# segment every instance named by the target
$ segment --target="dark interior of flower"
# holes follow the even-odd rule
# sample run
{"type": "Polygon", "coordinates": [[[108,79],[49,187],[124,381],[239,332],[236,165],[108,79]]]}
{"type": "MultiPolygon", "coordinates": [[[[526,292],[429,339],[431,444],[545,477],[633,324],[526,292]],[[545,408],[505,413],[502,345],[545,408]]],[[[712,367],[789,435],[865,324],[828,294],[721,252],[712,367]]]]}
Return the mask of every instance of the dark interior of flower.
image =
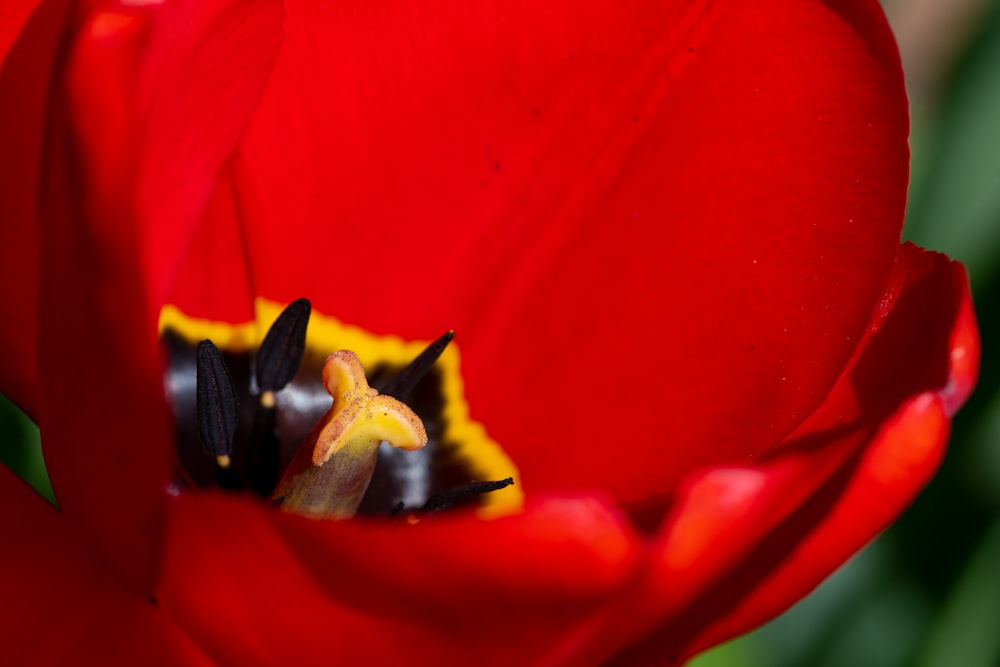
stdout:
{"type": "MultiPolygon", "coordinates": [[[[169,363],[165,385],[176,423],[175,442],[177,464],[173,488],[175,492],[204,488],[248,491],[284,506],[282,490],[292,464],[309,454],[297,450],[330,418],[331,396],[321,377],[330,350],[311,350],[305,343],[310,314],[309,301],[301,299],[289,305],[274,322],[256,351],[232,351],[218,348],[209,340],[192,342],[190,334],[167,326],[161,336],[169,363]]],[[[371,454],[372,468],[342,474],[363,485],[358,505],[347,514],[322,512],[323,517],[359,514],[410,515],[483,502],[484,495],[513,484],[512,478],[495,481],[479,479],[458,445],[447,437],[441,372],[434,365],[455,334],[449,331],[433,342],[407,366],[383,364],[358,372],[363,391],[375,394],[368,386],[378,390],[380,401],[404,400],[422,423],[428,445],[414,451],[404,451],[381,442],[371,454]]],[[[337,463],[344,470],[351,465],[337,463]]]]}

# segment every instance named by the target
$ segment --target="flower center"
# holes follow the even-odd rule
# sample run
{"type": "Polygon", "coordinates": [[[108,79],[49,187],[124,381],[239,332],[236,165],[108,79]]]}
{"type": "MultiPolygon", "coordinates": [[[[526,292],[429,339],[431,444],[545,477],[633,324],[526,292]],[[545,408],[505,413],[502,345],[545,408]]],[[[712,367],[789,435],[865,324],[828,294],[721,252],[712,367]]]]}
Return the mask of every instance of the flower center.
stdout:
{"type": "MultiPolygon", "coordinates": [[[[169,305],[161,315],[161,337],[169,362],[165,384],[176,419],[177,474],[171,487],[174,492],[210,487],[251,491],[280,505],[283,509],[317,517],[347,517],[357,513],[410,516],[466,503],[492,515],[519,508],[523,496],[518,487],[491,493],[514,484],[518,470],[480,425],[468,419],[451,331],[429,345],[373,336],[319,314],[311,319],[308,301],[298,300],[277,316],[258,347],[251,325],[228,325],[190,318],[169,305]],[[344,350],[328,353],[348,345],[359,353],[344,350]]],[[[263,300],[257,304],[263,320],[278,308],[263,300]]]]}

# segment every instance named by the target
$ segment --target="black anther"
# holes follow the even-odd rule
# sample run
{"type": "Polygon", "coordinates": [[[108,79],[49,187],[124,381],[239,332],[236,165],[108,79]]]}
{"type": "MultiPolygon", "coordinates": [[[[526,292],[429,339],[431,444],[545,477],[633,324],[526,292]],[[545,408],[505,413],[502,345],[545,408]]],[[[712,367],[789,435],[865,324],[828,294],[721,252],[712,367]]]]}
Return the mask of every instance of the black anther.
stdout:
{"type": "Polygon", "coordinates": [[[311,308],[309,300],[301,298],[288,305],[268,330],[257,354],[255,371],[258,387],[261,392],[280,390],[291,381],[297,372],[304,354],[306,334],[311,308]]]}
{"type": "Polygon", "coordinates": [[[197,353],[196,408],[199,433],[206,447],[213,456],[231,456],[238,417],[238,402],[230,375],[219,350],[210,340],[203,340],[198,344],[197,353]]]}
{"type": "Polygon", "coordinates": [[[407,366],[403,370],[390,385],[379,392],[402,401],[407,396],[432,367],[455,336],[455,332],[450,330],[433,342],[423,351],[407,366]]]}

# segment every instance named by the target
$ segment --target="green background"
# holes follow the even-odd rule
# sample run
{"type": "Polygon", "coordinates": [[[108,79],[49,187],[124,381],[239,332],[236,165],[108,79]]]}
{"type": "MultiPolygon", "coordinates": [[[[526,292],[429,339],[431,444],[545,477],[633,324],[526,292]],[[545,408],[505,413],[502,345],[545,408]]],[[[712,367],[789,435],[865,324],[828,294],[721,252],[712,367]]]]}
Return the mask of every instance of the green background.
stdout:
{"type": "MultiPolygon", "coordinates": [[[[949,453],[939,474],[902,518],[807,598],[764,628],[703,655],[692,663],[698,667],[790,666],[843,667],[986,667],[1000,665],[1000,374],[1000,359],[990,342],[997,339],[1000,268],[1000,2],[954,0],[885,2],[900,40],[913,108],[913,175],[905,236],[922,246],[944,252],[966,264],[971,278],[984,345],[981,381],[970,402],[956,417],[949,453]],[[961,22],[946,14],[960,4],[967,13],[961,22]]],[[[37,428],[0,396],[0,459],[52,497],[39,452],[37,428]]]]}

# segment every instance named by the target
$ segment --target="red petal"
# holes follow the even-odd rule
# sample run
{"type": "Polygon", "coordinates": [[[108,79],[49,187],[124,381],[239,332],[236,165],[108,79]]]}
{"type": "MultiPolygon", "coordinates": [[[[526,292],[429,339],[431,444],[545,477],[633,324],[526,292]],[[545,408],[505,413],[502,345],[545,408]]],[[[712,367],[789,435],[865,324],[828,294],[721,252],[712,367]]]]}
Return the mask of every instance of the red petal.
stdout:
{"type": "Polygon", "coordinates": [[[775,569],[760,580],[750,594],[689,646],[688,652],[692,654],[742,633],[775,617],[809,592],[879,532],[895,520],[934,474],[944,454],[949,431],[947,415],[940,400],[926,393],[906,405],[885,427],[881,433],[868,447],[833,508],[775,569]]]}
{"type": "MultiPolygon", "coordinates": [[[[884,408],[911,387],[920,386],[935,390],[939,400],[926,393],[914,399],[887,421],[878,439],[870,445],[853,478],[829,516],[753,592],[697,642],[706,647],[743,632],[777,615],[813,588],[884,527],[893,521],[935,472],[943,454],[949,430],[947,420],[969,396],[978,376],[980,345],[965,269],[942,255],[903,244],[881,308],[870,330],[871,341],[851,376],[861,407],[871,412],[884,408]],[[887,379],[897,380],[886,388],[887,379]],[[945,345],[950,354],[941,354],[945,345]]],[[[817,417],[829,422],[849,417],[841,400],[833,411],[829,400],[817,417]]]]}
{"type": "Polygon", "coordinates": [[[80,664],[85,656],[98,656],[102,665],[215,665],[160,611],[106,567],[75,537],[71,527],[55,509],[0,465],[0,534],[5,535],[0,555],[0,617],[0,636],[5,664],[18,665],[80,664]]]}
{"type": "Polygon", "coordinates": [[[235,2],[222,0],[106,9],[91,6],[88,14],[75,17],[49,110],[41,255],[41,426],[47,465],[65,518],[79,524],[114,567],[139,586],[148,586],[154,573],[170,442],[156,338],[156,321],[171,273],[253,105],[257,101],[280,36],[281,7],[271,1],[235,2]]]}
{"type": "Polygon", "coordinates": [[[0,63],[6,65],[5,61],[13,44],[24,30],[26,23],[34,11],[42,4],[40,0],[4,0],[0,5],[0,63]]]}
{"type": "Polygon", "coordinates": [[[167,559],[160,597],[163,607],[173,613],[201,644],[225,664],[374,664],[443,665],[473,662],[478,665],[555,664],[573,652],[588,624],[636,573],[639,543],[620,517],[598,501],[587,499],[551,499],[529,504],[524,514],[486,522],[469,515],[432,516],[414,527],[403,521],[312,522],[233,498],[187,495],[172,501],[167,559]]]}
{"type": "Polygon", "coordinates": [[[822,406],[772,458],[753,468],[707,470],[688,479],[661,538],[663,566],[650,598],[664,602],[661,630],[649,632],[649,639],[621,657],[621,664],[656,664],[667,655],[688,655],[749,629],[780,613],[799,599],[900,514],[937,468],[948,436],[948,408],[954,408],[954,397],[967,395],[974,382],[979,346],[964,269],[941,256],[903,245],[884,298],[858,354],[822,406]]]}
{"type": "Polygon", "coordinates": [[[241,213],[235,200],[231,168],[226,168],[220,176],[204,213],[184,253],[169,289],[168,303],[178,306],[186,315],[217,321],[241,323],[254,320],[253,291],[240,220],[241,213]]]}
{"type": "Polygon", "coordinates": [[[517,6],[441,1],[411,9],[364,4],[335,8],[289,1],[285,47],[243,145],[248,174],[242,190],[258,202],[247,214],[255,279],[261,294],[283,301],[309,296],[318,309],[380,333],[428,338],[449,327],[459,331],[471,410],[519,464],[527,489],[598,487],[628,502],[664,492],[697,465],[745,463],[791,432],[823,399],[859,340],[898,246],[907,175],[907,115],[900,71],[890,33],[873,1],[839,13],[822,2],[539,4],[517,6]]]}
{"type": "Polygon", "coordinates": [[[45,99],[50,82],[49,78],[64,17],[66,3],[61,1],[41,4],[35,0],[14,0],[0,5],[0,119],[0,283],[6,287],[0,303],[0,390],[33,417],[37,418],[36,354],[38,286],[36,206],[45,99]]]}

